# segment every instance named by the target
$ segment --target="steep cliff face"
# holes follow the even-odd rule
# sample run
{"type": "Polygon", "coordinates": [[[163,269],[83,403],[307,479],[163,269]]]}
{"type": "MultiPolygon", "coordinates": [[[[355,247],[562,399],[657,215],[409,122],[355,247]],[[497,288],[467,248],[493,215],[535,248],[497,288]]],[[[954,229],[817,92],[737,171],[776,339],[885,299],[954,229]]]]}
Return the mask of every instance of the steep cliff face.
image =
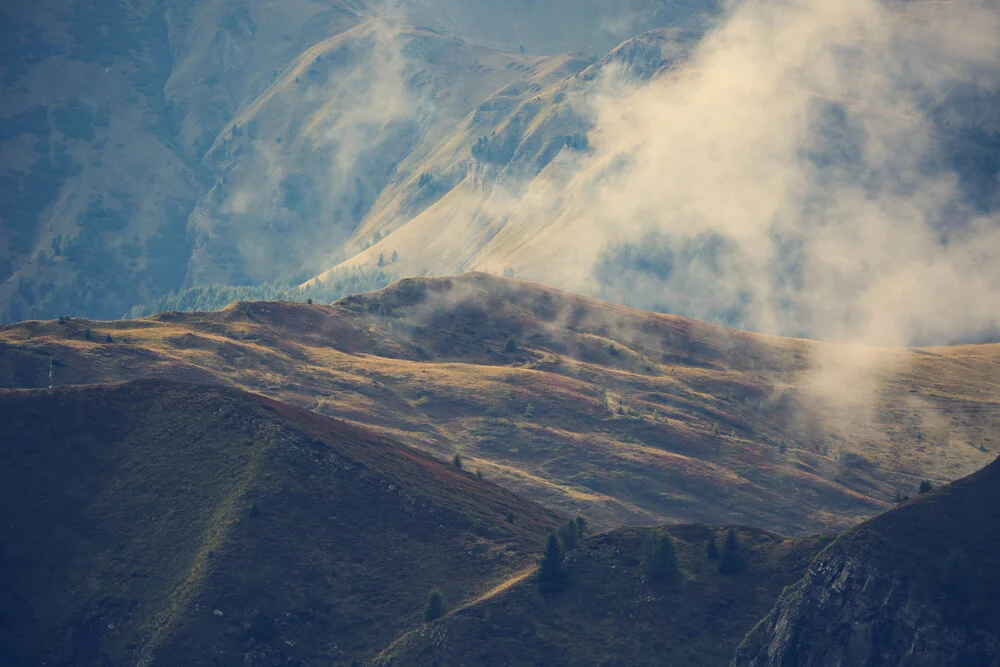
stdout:
{"type": "Polygon", "coordinates": [[[874,519],[844,535],[812,564],[806,576],[782,595],[772,612],[750,633],[739,648],[732,664],[738,667],[790,666],[829,667],[868,665],[993,667],[1000,664],[1000,613],[995,602],[999,579],[989,561],[1000,541],[997,518],[1000,495],[1000,463],[994,463],[982,471],[874,519]]]}

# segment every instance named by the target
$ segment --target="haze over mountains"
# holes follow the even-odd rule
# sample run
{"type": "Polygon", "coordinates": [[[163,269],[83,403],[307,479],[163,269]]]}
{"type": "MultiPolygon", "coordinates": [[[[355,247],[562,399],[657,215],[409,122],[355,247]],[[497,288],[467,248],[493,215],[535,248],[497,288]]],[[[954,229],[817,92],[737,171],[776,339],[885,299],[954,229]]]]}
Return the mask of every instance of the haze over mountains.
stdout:
{"type": "Polygon", "coordinates": [[[36,4],[0,1],[0,665],[24,666],[317,665],[642,665],[998,667],[1000,621],[996,571],[1000,411],[1000,164],[1000,10],[994,0],[883,2],[879,0],[513,0],[42,0],[36,4]]]}
{"type": "Polygon", "coordinates": [[[5,321],[69,314],[111,319],[170,292],[200,285],[296,284],[317,275],[379,265],[395,276],[502,271],[628,304],[769,332],[883,344],[941,343],[995,336],[995,240],[1000,124],[994,7],[976,2],[885,4],[864,0],[828,4],[745,2],[724,9],[716,3],[646,2],[619,3],[299,2],[90,3],[79,0],[28,7],[5,2],[2,92],[0,315],[5,321]]]}

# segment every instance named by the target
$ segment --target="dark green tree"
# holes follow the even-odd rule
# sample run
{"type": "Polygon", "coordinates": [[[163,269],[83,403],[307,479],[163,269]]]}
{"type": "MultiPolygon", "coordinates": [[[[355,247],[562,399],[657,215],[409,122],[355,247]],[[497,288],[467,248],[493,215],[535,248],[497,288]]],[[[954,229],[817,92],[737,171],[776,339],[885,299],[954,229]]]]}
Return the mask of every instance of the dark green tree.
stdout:
{"type": "Polygon", "coordinates": [[[933,484],[929,480],[925,480],[920,483],[919,490],[919,494],[923,495],[924,494],[928,493],[933,490],[933,484]]]}
{"type": "Polygon", "coordinates": [[[557,537],[553,532],[549,537],[544,555],[538,560],[539,569],[537,577],[539,587],[542,592],[554,592],[560,590],[565,585],[566,575],[563,565],[563,553],[557,537]]]}
{"type": "Polygon", "coordinates": [[[460,469],[463,467],[463,463],[461,455],[457,451],[453,456],[452,462],[455,467],[460,469]]]}
{"type": "Polygon", "coordinates": [[[741,572],[746,569],[746,562],[742,555],[737,537],[735,531],[731,529],[727,532],[726,539],[719,565],[719,571],[724,574],[733,574],[741,572]]]}
{"type": "Polygon", "coordinates": [[[398,261],[398,252],[395,250],[393,250],[391,256],[391,262],[394,263],[398,261]]]}
{"type": "Polygon", "coordinates": [[[717,559],[720,557],[716,540],[714,533],[709,537],[706,546],[706,553],[708,558],[712,560],[717,559]]]}
{"type": "Polygon", "coordinates": [[[575,548],[579,537],[578,526],[575,520],[571,520],[558,528],[558,536],[560,545],[565,552],[575,548]]]}
{"type": "Polygon", "coordinates": [[[93,340],[93,334],[91,329],[86,327],[83,333],[85,339],[88,340],[93,340]]]}
{"type": "Polygon", "coordinates": [[[670,535],[666,533],[657,535],[650,553],[645,562],[645,569],[650,578],[657,583],[670,583],[676,581],[679,577],[679,571],[677,563],[676,551],[670,535]]]}
{"type": "Polygon", "coordinates": [[[579,516],[575,519],[577,526],[577,532],[579,537],[582,538],[585,534],[587,527],[587,523],[584,517],[579,516]]]}
{"type": "Polygon", "coordinates": [[[384,254],[380,253],[378,256],[377,261],[377,266],[381,268],[385,266],[385,261],[384,254]]]}
{"type": "Polygon", "coordinates": [[[509,337],[506,342],[504,350],[504,353],[509,354],[517,353],[518,349],[515,339],[513,337],[509,337]]]}
{"type": "Polygon", "coordinates": [[[447,604],[442,592],[436,589],[429,593],[424,616],[426,622],[430,622],[442,617],[447,612],[447,604]]]}
{"type": "Polygon", "coordinates": [[[111,344],[115,341],[114,340],[111,334],[107,332],[105,339],[105,343],[111,344]]]}

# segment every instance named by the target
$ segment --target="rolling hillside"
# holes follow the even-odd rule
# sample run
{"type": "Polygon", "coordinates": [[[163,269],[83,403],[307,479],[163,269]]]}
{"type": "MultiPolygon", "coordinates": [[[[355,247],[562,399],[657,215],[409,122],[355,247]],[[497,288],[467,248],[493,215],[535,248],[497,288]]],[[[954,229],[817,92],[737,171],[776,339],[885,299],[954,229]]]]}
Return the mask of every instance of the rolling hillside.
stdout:
{"type": "Polygon", "coordinates": [[[128,384],[35,391],[0,391],[0,519],[0,656],[4,665],[73,664],[273,664],[286,661],[345,665],[364,660],[401,633],[421,622],[428,591],[438,588],[457,604],[472,599],[529,565],[558,517],[492,484],[384,438],[331,419],[233,389],[146,381],[128,384]]]}
{"type": "Polygon", "coordinates": [[[473,273],[452,279],[407,279],[381,291],[344,299],[330,306],[284,303],[239,303],[217,313],[164,314],[136,321],[92,322],[77,319],[24,323],[0,329],[0,386],[47,387],[51,359],[55,386],[150,378],[239,386],[309,410],[348,420],[444,459],[461,452],[468,470],[480,469],[486,478],[568,515],[584,514],[597,528],[673,521],[753,524],[790,535],[842,529],[890,506],[898,493],[913,495],[923,478],[940,484],[975,471],[996,457],[998,345],[903,350],[855,348],[742,333],[674,316],[645,313],[519,281],[473,273]]]}

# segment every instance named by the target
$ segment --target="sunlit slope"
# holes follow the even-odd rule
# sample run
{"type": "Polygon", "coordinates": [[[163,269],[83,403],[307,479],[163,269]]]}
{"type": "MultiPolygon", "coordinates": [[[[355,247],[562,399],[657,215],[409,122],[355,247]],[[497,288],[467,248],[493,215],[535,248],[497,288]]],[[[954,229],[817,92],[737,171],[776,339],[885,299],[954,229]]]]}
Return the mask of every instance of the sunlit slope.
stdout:
{"type": "Polygon", "coordinates": [[[203,665],[208,654],[225,664],[241,664],[250,656],[268,655],[270,660],[349,664],[369,658],[400,633],[420,624],[427,593],[437,587],[457,603],[469,601],[530,565],[557,517],[543,508],[411,449],[338,421],[229,388],[154,382],[0,393],[0,518],[0,617],[0,653],[4,665],[73,664],[203,665]]]}
{"type": "Polygon", "coordinates": [[[982,467],[997,454],[999,345],[909,350],[865,349],[737,332],[683,318],[646,313],[515,280],[470,274],[453,278],[405,280],[379,292],[349,298],[328,306],[281,303],[243,303],[214,314],[166,314],[142,320],[101,323],[76,320],[25,323],[0,329],[0,384],[19,387],[47,387],[50,358],[56,385],[155,377],[238,385],[313,410],[359,423],[447,459],[458,450],[467,466],[523,495],[605,526],[663,520],[753,523],[790,534],[842,527],[890,506],[898,491],[912,496],[921,480],[950,481],[982,467]]]}
{"type": "Polygon", "coordinates": [[[333,268],[373,265],[393,257],[392,268],[401,275],[435,275],[473,270],[502,271],[511,266],[520,275],[547,275],[556,267],[569,267],[585,276],[598,248],[581,249],[577,243],[561,243],[560,236],[573,221],[566,208],[574,199],[574,192],[599,178],[606,165],[588,163],[595,97],[614,85],[640,85],[681,66],[701,34],[694,30],[658,29],[626,41],[597,62],[576,58],[548,59],[529,71],[530,77],[503,88],[488,98],[433,150],[414,163],[409,180],[389,185],[372,207],[348,248],[358,251],[333,268]]]}

